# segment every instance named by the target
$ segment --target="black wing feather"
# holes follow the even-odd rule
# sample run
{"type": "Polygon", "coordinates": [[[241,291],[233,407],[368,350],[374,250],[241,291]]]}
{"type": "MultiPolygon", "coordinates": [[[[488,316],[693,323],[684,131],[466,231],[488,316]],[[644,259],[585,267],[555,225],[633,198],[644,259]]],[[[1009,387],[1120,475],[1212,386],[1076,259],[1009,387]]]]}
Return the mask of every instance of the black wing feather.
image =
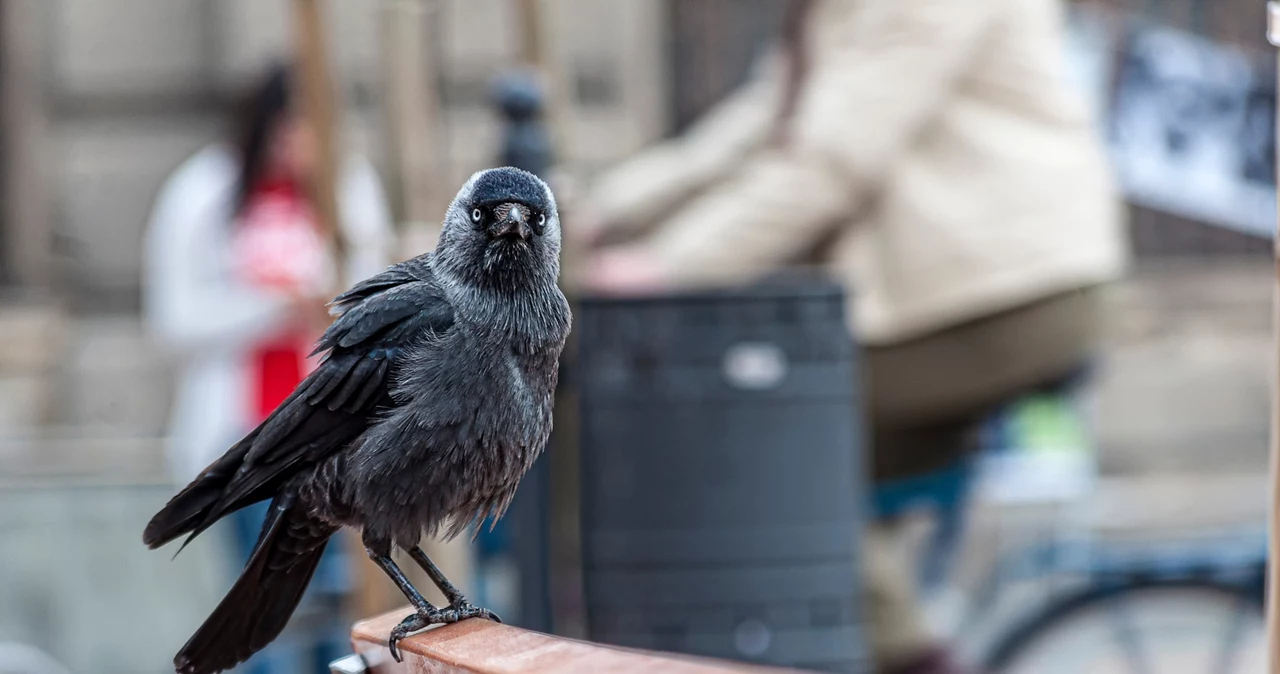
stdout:
{"type": "Polygon", "coordinates": [[[363,359],[364,355],[357,353],[348,353],[339,355],[331,355],[308,379],[315,378],[315,385],[308,387],[304,395],[307,403],[311,405],[321,405],[329,401],[331,397],[342,385],[363,359]]]}
{"type": "Polygon", "coordinates": [[[427,271],[427,266],[421,259],[415,259],[392,266],[380,273],[356,284],[351,288],[337,296],[332,303],[339,306],[363,299],[387,289],[416,281],[431,281],[429,273],[422,273],[427,271]]]}
{"type": "Polygon", "coordinates": [[[317,352],[328,351],[323,361],[259,427],[230,449],[165,506],[148,524],[143,540],[153,548],[186,534],[190,540],[230,512],[273,496],[281,484],[298,471],[344,448],[367,428],[382,406],[392,403],[389,391],[395,358],[423,334],[444,334],[453,324],[453,310],[437,284],[422,272],[423,262],[402,263],[353,287],[333,301],[338,317],[318,342],[317,352]]]}
{"type": "Polygon", "coordinates": [[[389,366],[388,362],[385,358],[379,360],[376,372],[367,379],[363,389],[353,396],[346,410],[352,413],[362,409],[366,409],[376,398],[380,398],[385,391],[389,366]]]}
{"type": "Polygon", "coordinates": [[[352,367],[341,388],[328,398],[327,406],[330,411],[337,411],[341,409],[346,409],[365,388],[368,384],[369,379],[377,373],[379,360],[367,355],[359,358],[357,363],[352,367]]]}

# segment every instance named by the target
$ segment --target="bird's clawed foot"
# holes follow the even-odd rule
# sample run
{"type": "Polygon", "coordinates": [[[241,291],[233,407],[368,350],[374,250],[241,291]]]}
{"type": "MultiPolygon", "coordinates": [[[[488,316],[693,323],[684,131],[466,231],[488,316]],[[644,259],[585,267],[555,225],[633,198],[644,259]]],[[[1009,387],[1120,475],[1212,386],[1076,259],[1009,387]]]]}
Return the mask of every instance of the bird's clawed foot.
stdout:
{"type": "Polygon", "coordinates": [[[396,663],[403,662],[398,647],[399,641],[412,634],[423,629],[432,624],[420,613],[415,612],[409,615],[391,630],[389,638],[389,650],[396,663]]]}
{"type": "Polygon", "coordinates": [[[442,609],[432,607],[428,610],[415,612],[409,615],[390,631],[389,647],[392,657],[397,662],[403,661],[398,648],[398,643],[405,638],[432,625],[453,623],[472,618],[481,618],[498,623],[502,622],[500,618],[489,610],[481,607],[477,607],[464,600],[458,604],[442,609]]]}
{"type": "Polygon", "coordinates": [[[488,609],[481,607],[476,607],[464,599],[463,600],[450,606],[445,612],[453,612],[458,616],[455,621],[459,621],[474,618],[479,618],[500,624],[503,622],[498,616],[488,609]]]}

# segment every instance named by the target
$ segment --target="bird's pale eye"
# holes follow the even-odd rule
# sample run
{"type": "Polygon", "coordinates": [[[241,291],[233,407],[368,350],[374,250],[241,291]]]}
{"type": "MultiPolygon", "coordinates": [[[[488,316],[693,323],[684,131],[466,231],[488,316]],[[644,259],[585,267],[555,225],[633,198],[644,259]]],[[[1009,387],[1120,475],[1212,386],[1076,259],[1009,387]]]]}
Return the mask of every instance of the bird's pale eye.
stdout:
{"type": "Polygon", "coordinates": [[[471,218],[474,223],[478,224],[482,221],[483,217],[483,212],[478,208],[474,208],[471,213],[471,218]]]}
{"type": "Polygon", "coordinates": [[[544,226],[546,222],[546,215],[544,214],[539,214],[537,222],[539,226],[544,226]]]}

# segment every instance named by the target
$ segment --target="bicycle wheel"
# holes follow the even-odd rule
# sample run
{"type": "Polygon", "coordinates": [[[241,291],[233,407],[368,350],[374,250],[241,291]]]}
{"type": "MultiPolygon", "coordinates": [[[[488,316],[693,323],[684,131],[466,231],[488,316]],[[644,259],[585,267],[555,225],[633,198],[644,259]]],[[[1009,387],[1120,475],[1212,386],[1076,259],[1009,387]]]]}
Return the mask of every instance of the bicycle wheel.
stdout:
{"type": "Polygon", "coordinates": [[[1056,600],[1013,629],[991,649],[985,665],[994,674],[1077,674],[1243,674],[1264,671],[1266,651],[1264,614],[1260,596],[1243,587],[1209,580],[1150,581],[1088,588],[1056,600]]]}

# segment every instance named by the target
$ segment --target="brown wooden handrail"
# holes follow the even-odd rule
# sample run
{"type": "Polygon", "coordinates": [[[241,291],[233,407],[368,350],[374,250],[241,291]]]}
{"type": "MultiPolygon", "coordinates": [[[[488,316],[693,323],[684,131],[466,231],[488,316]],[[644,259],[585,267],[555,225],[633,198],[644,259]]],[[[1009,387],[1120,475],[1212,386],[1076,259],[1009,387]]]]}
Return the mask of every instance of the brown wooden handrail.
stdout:
{"type": "Polygon", "coordinates": [[[365,659],[370,674],[451,674],[458,672],[477,674],[593,674],[604,672],[627,674],[648,674],[654,672],[674,674],[780,674],[791,671],[662,653],[624,649],[557,637],[478,619],[431,629],[399,642],[403,662],[397,663],[390,657],[387,642],[390,631],[410,610],[406,608],[357,623],[352,634],[354,651],[365,659]]]}

